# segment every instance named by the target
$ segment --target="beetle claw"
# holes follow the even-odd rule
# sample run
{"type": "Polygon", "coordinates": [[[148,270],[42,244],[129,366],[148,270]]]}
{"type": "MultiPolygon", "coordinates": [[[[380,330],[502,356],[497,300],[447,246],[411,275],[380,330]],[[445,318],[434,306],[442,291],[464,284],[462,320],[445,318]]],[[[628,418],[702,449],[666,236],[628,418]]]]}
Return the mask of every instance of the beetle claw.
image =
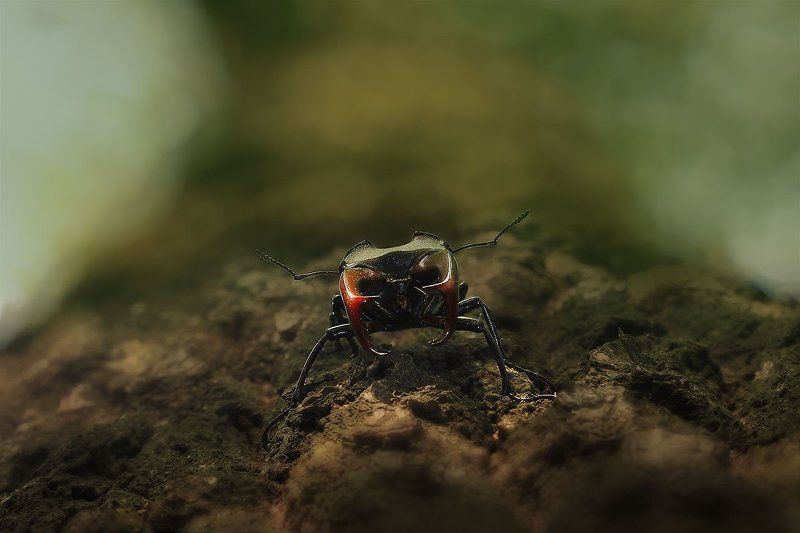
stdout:
{"type": "Polygon", "coordinates": [[[549,399],[556,400],[558,395],[554,392],[549,394],[537,394],[531,395],[519,396],[514,393],[508,393],[505,395],[513,401],[518,403],[527,402],[531,402],[540,400],[545,399],[549,399]]]}
{"type": "Polygon", "coordinates": [[[367,346],[368,349],[373,355],[378,356],[387,356],[391,353],[390,352],[389,350],[383,351],[376,348],[373,345],[369,344],[367,346]]]}
{"type": "MultiPolygon", "coordinates": [[[[547,385],[549,389],[548,393],[537,394],[529,393],[522,395],[518,395],[514,388],[510,384],[501,391],[502,394],[517,403],[526,402],[532,402],[545,399],[557,400],[557,394],[551,382],[545,378],[534,372],[524,369],[523,370],[533,385],[534,380],[533,376],[540,378],[543,383],[547,385]],[[534,376],[527,375],[528,372],[534,376]]],[[[510,366],[513,365],[511,368],[520,369],[524,368],[509,362],[505,362],[510,366]]]]}

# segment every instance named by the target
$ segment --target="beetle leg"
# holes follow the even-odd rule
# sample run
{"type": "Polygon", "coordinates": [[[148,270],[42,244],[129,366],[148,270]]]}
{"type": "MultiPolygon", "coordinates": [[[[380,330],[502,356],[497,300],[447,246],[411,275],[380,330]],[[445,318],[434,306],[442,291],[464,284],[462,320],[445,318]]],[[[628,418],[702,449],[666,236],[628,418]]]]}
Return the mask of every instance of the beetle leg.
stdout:
{"type": "Polygon", "coordinates": [[[465,299],[468,292],[468,284],[465,282],[461,282],[458,288],[459,300],[463,300],[465,299]]]}
{"type": "MultiPolygon", "coordinates": [[[[460,331],[468,331],[478,333],[483,333],[487,343],[491,349],[499,370],[502,384],[501,393],[517,401],[534,401],[544,399],[556,399],[556,391],[550,380],[533,371],[506,360],[505,354],[498,336],[492,331],[493,323],[490,325],[480,320],[465,316],[458,316],[455,328],[460,331]],[[507,366],[524,373],[532,383],[537,381],[546,385],[550,392],[545,394],[528,395],[523,397],[517,396],[508,377],[507,366]]],[[[444,327],[443,316],[428,316],[423,319],[419,325],[440,328],[444,327]]]]}
{"type": "Polygon", "coordinates": [[[484,323],[488,329],[488,333],[496,340],[497,347],[504,363],[512,368],[525,374],[531,382],[537,382],[544,385],[550,391],[550,395],[538,395],[528,398],[517,398],[523,400],[536,400],[543,396],[547,397],[551,396],[555,399],[555,388],[552,382],[540,374],[509,361],[503,349],[501,339],[495,325],[491,314],[488,308],[481,298],[477,297],[470,297],[459,302],[459,313],[463,314],[476,309],[480,309],[484,323]]]}
{"type": "MultiPolygon", "coordinates": [[[[426,300],[426,304],[423,308],[421,315],[436,315],[438,316],[443,314],[444,301],[442,299],[434,300],[430,294],[426,300]]],[[[458,297],[459,303],[465,298],[468,291],[468,285],[465,281],[458,284],[458,297]]],[[[459,310],[458,314],[464,314],[465,311],[459,310]]]]}
{"type": "Polygon", "coordinates": [[[418,297],[420,297],[416,306],[412,310],[412,315],[419,317],[426,313],[430,306],[433,300],[433,295],[428,293],[417,287],[413,287],[414,290],[417,291],[418,297]]]}
{"type": "Polygon", "coordinates": [[[393,314],[388,310],[377,300],[372,302],[372,308],[382,316],[377,317],[377,320],[387,321],[391,321],[393,314]]]}
{"type": "Polygon", "coordinates": [[[262,435],[262,443],[265,449],[268,447],[269,435],[272,428],[279,420],[286,416],[290,410],[298,405],[304,397],[303,392],[303,386],[310,371],[314,364],[317,357],[327,342],[343,338],[352,338],[353,334],[352,327],[348,324],[335,326],[327,329],[325,333],[317,342],[311,350],[307,357],[302,370],[297,381],[291,398],[288,407],[270,419],[265,426],[262,435]]]}
{"type": "Polygon", "coordinates": [[[440,286],[438,290],[442,297],[442,309],[443,327],[444,331],[442,336],[438,339],[428,341],[428,344],[435,346],[440,345],[447,341],[456,328],[456,323],[458,315],[458,289],[455,284],[455,281],[451,279],[447,284],[440,286]]]}
{"type": "MultiPolygon", "coordinates": [[[[330,324],[332,327],[344,324],[349,324],[341,295],[337,294],[332,299],[332,309],[329,316],[330,320],[330,324]]],[[[352,337],[345,337],[350,347],[351,357],[358,355],[358,346],[352,337]]],[[[337,338],[336,343],[337,351],[342,348],[341,340],[337,338]]]]}
{"type": "Polygon", "coordinates": [[[501,393],[516,401],[535,401],[545,399],[556,399],[556,392],[551,382],[539,374],[507,361],[498,337],[492,331],[489,325],[479,320],[470,317],[460,316],[457,322],[458,329],[480,333],[483,333],[487,343],[491,349],[501,377],[501,393]],[[539,381],[547,385],[550,392],[545,394],[538,394],[523,396],[518,396],[510,382],[507,370],[507,365],[526,374],[531,382],[539,381]]]}
{"type": "Polygon", "coordinates": [[[496,337],[492,335],[487,327],[479,320],[468,317],[458,317],[457,322],[458,329],[479,333],[483,333],[487,343],[492,349],[492,353],[497,364],[501,379],[501,394],[512,396],[514,395],[514,390],[509,380],[502,350],[497,341],[496,337]]]}

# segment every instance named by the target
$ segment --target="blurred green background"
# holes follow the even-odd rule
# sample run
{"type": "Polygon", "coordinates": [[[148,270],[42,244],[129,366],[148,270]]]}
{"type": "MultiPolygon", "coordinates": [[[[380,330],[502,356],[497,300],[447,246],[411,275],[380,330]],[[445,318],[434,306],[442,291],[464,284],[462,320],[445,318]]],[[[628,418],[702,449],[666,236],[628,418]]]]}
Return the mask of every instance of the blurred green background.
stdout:
{"type": "Polygon", "coordinates": [[[297,266],[366,238],[381,246],[404,242],[414,229],[428,230],[455,242],[501,226],[526,207],[535,213],[519,232],[570,250],[582,259],[624,273],[667,261],[696,262],[739,273],[771,293],[798,294],[800,279],[800,3],[791,1],[442,2],[205,1],[196,4],[172,2],[4,2],[1,7],[2,153],[1,223],[2,339],[47,316],[62,299],[81,305],[129,305],[142,299],[196,294],[197,289],[261,246],[297,266]]]}

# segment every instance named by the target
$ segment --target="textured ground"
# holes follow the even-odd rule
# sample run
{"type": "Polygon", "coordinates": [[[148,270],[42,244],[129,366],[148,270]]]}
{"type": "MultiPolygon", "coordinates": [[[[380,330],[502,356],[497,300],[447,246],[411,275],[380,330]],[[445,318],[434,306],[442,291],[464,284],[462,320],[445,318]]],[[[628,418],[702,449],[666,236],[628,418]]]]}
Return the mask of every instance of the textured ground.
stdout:
{"type": "MultiPolygon", "coordinates": [[[[441,349],[421,342],[434,332],[393,334],[394,354],[378,361],[331,350],[321,355],[302,405],[276,428],[269,454],[261,450],[258,434],[267,416],[282,405],[310,347],[326,326],[334,281],[291,282],[278,270],[251,262],[230,266],[223,279],[198,288],[190,299],[149,298],[113,311],[70,307],[37,333],[17,342],[0,356],[0,530],[137,531],[264,531],[483,531],[672,530],[800,531],[800,307],[794,302],[777,302],[732,278],[677,266],[653,268],[622,278],[509,236],[498,249],[475,251],[461,259],[462,275],[493,309],[512,359],[552,376],[560,390],[558,402],[516,405],[498,396],[499,376],[480,337],[461,333],[441,349]]],[[[340,250],[318,264],[335,263],[340,250]]]]}

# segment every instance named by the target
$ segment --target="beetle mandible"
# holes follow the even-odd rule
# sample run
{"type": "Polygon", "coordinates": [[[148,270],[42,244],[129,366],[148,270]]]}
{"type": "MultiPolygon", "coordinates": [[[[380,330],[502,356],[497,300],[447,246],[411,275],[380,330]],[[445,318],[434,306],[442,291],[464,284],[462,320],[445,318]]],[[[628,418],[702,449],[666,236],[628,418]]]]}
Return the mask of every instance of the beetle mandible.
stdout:
{"type": "Polygon", "coordinates": [[[278,265],[298,280],[325,275],[339,275],[339,294],[333,296],[329,327],[311,350],[304,364],[287,408],[270,420],[265,427],[262,440],[266,448],[271,427],[302,400],[304,383],[317,357],[327,342],[346,339],[354,356],[358,353],[358,346],[376,356],[389,355],[374,346],[370,339],[370,333],[420,328],[434,328],[442,330],[442,336],[428,343],[432,345],[439,345],[447,341],[456,330],[482,333],[492,352],[500,373],[502,394],[516,401],[532,401],[557,398],[555,388],[551,381],[538,373],[518,365],[508,360],[490,310],[479,296],[467,297],[468,284],[459,281],[458,270],[455,254],[471,248],[495,246],[503,234],[529,216],[527,210],[497,233],[490,241],[467,244],[454,249],[444,240],[434,234],[416,231],[408,243],[396,247],[380,248],[365,240],[355,245],[346,253],[337,270],[321,270],[299,274],[283,263],[259,250],[257,254],[264,261],[278,265]],[[533,384],[544,385],[548,392],[523,396],[517,395],[509,379],[507,366],[524,373],[533,384]],[[475,310],[480,310],[481,320],[464,315],[475,310]]]}

